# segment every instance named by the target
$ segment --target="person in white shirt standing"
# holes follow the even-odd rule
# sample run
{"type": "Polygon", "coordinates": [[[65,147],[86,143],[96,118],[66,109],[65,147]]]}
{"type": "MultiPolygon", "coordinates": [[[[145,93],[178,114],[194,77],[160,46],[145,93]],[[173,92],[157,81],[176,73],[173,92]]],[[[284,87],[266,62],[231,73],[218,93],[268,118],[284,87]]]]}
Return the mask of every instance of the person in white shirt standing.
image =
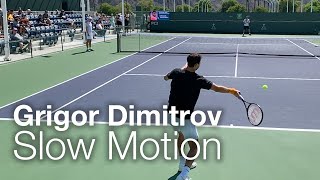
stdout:
{"type": "Polygon", "coordinates": [[[243,36],[242,34],[243,38],[245,33],[247,30],[248,32],[251,37],[250,26],[250,20],[248,16],[246,16],[246,17],[243,21],[244,27],[243,32],[243,36]]]}
{"type": "Polygon", "coordinates": [[[95,51],[91,48],[91,44],[93,37],[93,33],[92,22],[92,18],[90,17],[87,18],[86,27],[86,42],[87,52],[91,51],[95,51]]]}

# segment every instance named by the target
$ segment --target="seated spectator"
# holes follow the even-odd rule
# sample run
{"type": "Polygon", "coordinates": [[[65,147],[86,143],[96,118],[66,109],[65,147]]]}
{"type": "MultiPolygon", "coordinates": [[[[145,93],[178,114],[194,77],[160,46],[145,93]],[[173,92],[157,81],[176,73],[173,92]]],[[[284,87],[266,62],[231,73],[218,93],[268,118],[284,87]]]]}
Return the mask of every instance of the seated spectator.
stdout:
{"type": "Polygon", "coordinates": [[[16,41],[19,45],[19,52],[21,53],[26,50],[26,49],[29,45],[29,43],[26,39],[25,41],[24,38],[18,33],[18,29],[16,28],[14,28],[11,35],[10,36],[10,40],[12,41],[16,41]]]}
{"type": "Polygon", "coordinates": [[[42,15],[41,14],[38,16],[38,20],[37,20],[39,25],[42,26],[46,26],[47,24],[47,19],[44,19],[42,15]]]}
{"type": "Polygon", "coordinates": [[[69,18],[67,18],[67,21],[69,25],[69,28],[74,29],[76,29],[76,27],[73,19],[69,18]]]}
{"type": "Polygon", "coordinates": [[[116,20],[116,25],[118,26],[122,26],[122,20],[120,16],[121,15],[117,15],[116,20]]]}
{"type": "Polygon", "coordinates": [[[26,11],[27,15],[33,15],[31,9],[27,9],[27,13],[26,11]]]}
{"type": "Polygon", "coordinates": [[[49,17],[49,16],[47,9],[43,15],[43,18],[46,19],[50,18],[49,17]]]}
{"type": "Polygon", "coordinates": [[[59,15],[60,18],[65,18],[66,16],[65,15],[65,11],[63,10],[62,9],[59,15]]]}
{"type": "Polygon", "coordinates": [[[7,18],[9,22],[13,22],[14,21],[14,17],[13,10],[9,10],[7,17],[7,18]]]}
{"type": "Polygon", "coordinates": [[[21,8],[22,7],[19,7],[17,15],[18,14],[20,17],[23,13],[23,12],[21,8]]]}
{"type": "Polygon", "coordinates": [[[102,30],[103,28],[101,22],[101,20],[99,20],[96,24],[96,30],[102,30]]]}
{"type": "Polygon", "coordinates": [[[95,13],[94,18],[95,21],[98,21],[101,17],[99,13],[95,13]]]}
{"type": "Polygon", "coordinates": [[[12,22],[10,22],[11,28],[11,29],[15,28],[19,28],[20,26],[20,17],[21,16],[18,15],[14,16],[14,18],[12,22]]]}
{"type": "Polygon", "coordinates": [[[43,20],[45,21],[43,21],[45,26],[50,26],[52,23],[50,19],[51,18],[44,18],[43,20]]]}
{"type": "Polygon", "coordinates": [[[20,20],[20,24],[25,26],[29,26],[29,20],[25,14],[23,14],[21,19],[20,20]]]}
{"type": "Polygon", "coordinates": [[[26,28],[30,26],[29,21],[29,19],[25,16],[27,15],[23,14],[21,19],[20,20],[20,24],[19,22],[20,26],[20,31],[19,31],[21,35],[24,35],[26,31],[26,28]]]}

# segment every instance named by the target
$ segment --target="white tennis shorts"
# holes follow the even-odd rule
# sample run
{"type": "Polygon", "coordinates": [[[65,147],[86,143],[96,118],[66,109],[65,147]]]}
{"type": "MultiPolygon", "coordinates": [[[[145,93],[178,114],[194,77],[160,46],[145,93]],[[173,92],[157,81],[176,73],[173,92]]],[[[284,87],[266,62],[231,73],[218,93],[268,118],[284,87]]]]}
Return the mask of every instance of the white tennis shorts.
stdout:
{"type": "MultiPolygon", "coordinates": [[[[199,139],[198,130],[197,132],[197,128],[193,123],[192,125],[191,120],[186,119],[185,121],[185,125],[183,126],[173,126],[174,130],[182,133],[183,134],[185,139],[193,139],[197,140],[199,139]]],[[[176,118],[177,122],[180,122],[180,119],[178,118],[176,118]]]]}
{"type": "Polygon", "coordinates": [[[93,32],[89,33],[86,33],[86,39],[88,40],[92,40],[93,38],[93,32]]]}

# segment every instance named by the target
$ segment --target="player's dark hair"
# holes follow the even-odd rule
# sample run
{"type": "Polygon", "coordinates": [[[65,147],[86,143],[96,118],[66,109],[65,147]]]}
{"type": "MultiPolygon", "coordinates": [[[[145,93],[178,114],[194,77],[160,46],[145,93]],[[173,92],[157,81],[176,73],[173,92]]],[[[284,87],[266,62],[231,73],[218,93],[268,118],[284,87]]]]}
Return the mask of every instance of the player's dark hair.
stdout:
{"type": "Polygon", "coordinates": [[[194,67],[195,64],[199,64],[201,60],[201,58],[202,58],[200,54],[196,53],[191,53],[189,56],[188,54],[187,61],[189,67],[194,67]]]}

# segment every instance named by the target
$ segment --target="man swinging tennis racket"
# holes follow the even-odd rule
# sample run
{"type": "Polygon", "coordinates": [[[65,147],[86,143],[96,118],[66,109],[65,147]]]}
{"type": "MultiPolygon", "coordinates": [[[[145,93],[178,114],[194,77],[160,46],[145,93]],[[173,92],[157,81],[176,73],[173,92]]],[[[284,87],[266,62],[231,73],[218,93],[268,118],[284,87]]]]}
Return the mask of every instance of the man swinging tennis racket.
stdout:
{"type": "MultiPolygon", "coordinates": [[[[164,80],[171,80],[171,89],[169,99],[169,109],[174,105],[178,111],[188,111],[188,110],[192,113],[198,99],[201,89],[214,90],[212,91],[223,93],[229,93],[239,98],[240,93],[241,92],[233,88],[228,88],[223,86],[217,85],[211,82],[202,76],[198,75],[196,72],[200,66],[201,59],[201,55],[196,53],[191,53],[187,58],[187,63],[185,67],[181,69],[174,69],[164,77],[164,80]]],[[[181,145],[184,140],[189,138],[197,140],[199,139],[197,128],[190,122],[190,115],[185,117],[186,119],[184,126],[178,126],[173,128],[179,133],[178,142],[178,148],[180,156],[179,168],[178,173],[181,173],[177,176],[176,180],[191,180],[188,176],[190,169],[195,168],[196,164],[193,160],[185,160],[181,154],[181,145]]],[[[188,142],[190,149],[187,155],[189,157],[194,157],[197,152],[197,145],[193,142],[188,142]]],[[[177,119],[179,116],[177,114],[177,119]]]]}

